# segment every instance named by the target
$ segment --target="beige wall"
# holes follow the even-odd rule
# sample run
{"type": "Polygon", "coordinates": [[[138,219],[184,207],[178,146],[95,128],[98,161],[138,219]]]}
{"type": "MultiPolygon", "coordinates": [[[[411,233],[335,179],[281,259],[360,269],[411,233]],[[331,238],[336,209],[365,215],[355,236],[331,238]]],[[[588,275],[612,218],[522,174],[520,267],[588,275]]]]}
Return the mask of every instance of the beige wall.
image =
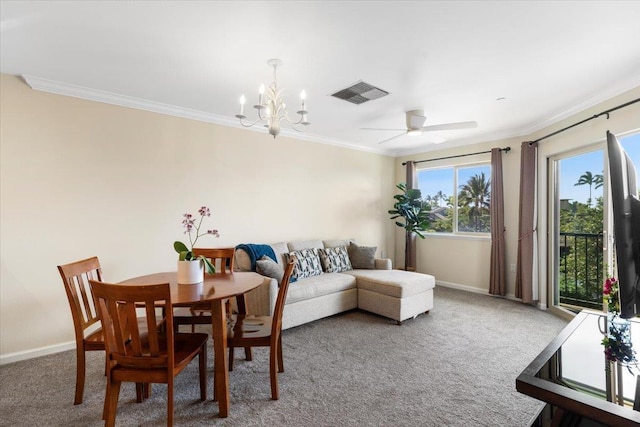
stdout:
{"type": "Polygon", "coordinates": [[[211,207],[212,218],[204,227],[220,229],[220,239],[205,237],[198,244],[230,247],[243,242],[270,242],[300,239],[355,238],[364,244],[378,246],[378,252],[394,253],[393,228],[387,214],[394,192],[394,160],[390,157],[282,137],[275,140],[267,134],[227,127],[36,91],[14,76],[2,75],[0,95],[0,230],[0,362],[64,348],[74,339],[70,311],[56,265],[96,255],[101,259],[105,280],[116,281],[147,273],[174,269],[177,256],[172,247],[173,241],[183,238],[181,222],[183,212],[196,213],[201,204],[211,207]]]}
{"type": "MultiPolygon", "coordinates": [[[[517,257],[520,145],[522,141],[530,141],[629,101],[640,98],[640,87],[630,91],[527,136],[483,143],[465,147],[430,152],[396,158],[396,182],[405,181],[405,170],[402,161],[430,159],[487,150],[496,147],[511,146],[511,151],[503,154],[504,194],[505,198],[506,260],[508,270],[510,264],[515,264],[517,257]]],[[[488,293],[489,279],[490,241],[447,237],[429,236],[424,240],[417,239],[417,271],[435,275],[438,283],[482,293],[488,293]]],[[[547,162],[548,157],[578,148],[585,147],[604,141],[606,130],[618,134],[640,130],[640,102],[611,113],[608,120],[603,116],[540,142],[539,157],[539,192],[540,202],[538,219],[539,223],[540,283],[541,306],[546,306],[548,276],[547,265],[547,162]]],[[[459,164],[481,160],[490,161],[490,154],[426,163],[428,166],[459,164]]],[[[404,261],[403,229],[396,227],[396,249],[394,265],[402,265],[404,261]]],[[[515,290],[515,273],[507,271],[507,295],[513,297],[515,290]]]]}
{"type": "MultiPolygon", "coordinates": [[[[202,240],[203,244],[226,246],[244,242],[270,242],[296,239],[353,237],[392,256],[395,267],[403,264],[404,246],[402,230],[387,218],[396,183],[404,180],[402,161],[434,158],[510,146],[512,151],[503,155],[507,265],[516,263],[520,141],[530,140],[640,96],[640,87],[527,137],[481,143],[471,146],[396,158],[281,137],[274,140],[269,135],[35,91],[14,76],[2,75],[0,96],[0,363],[68,347],[73,337],[68,305],[55,265],[95,255],[101,259],[106,280],[117,281],[132,276],[173,268],[176,258],[171,242],[184,237],[180,227],[181,215],[204,204],[212,209],[212,220],[205,225],[220,229],[221,238],[202,240]]],[[[418,240],[418,271],[433,274],[439,283],[482,293],[488,292],[490,241],[429,236],[426,240],[418,240]]],[[[640,103],[612,113],[610,119],[599,118],[540,143],[540,211],[541,295],[546,296],[546,157],[602,141],[607,129],[617,134],[640,128],[640,103]]],[[[486,155],[445,162],[449,164],[490,159],[486,155]]],[[[508,271],[508,295],[514,295],[515,275],[508,271]]]]}

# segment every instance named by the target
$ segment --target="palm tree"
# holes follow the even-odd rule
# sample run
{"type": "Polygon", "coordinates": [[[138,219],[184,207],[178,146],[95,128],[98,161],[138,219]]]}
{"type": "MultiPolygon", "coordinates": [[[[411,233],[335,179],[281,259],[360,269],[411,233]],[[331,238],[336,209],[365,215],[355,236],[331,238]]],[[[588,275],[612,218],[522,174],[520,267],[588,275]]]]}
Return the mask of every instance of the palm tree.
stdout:
{"type": "Polygon", "coordinates": [[[447,196],[440,190],[434,196],[435,201],[436,199],[436,205],[439,206],[440,206],[440,201],[442,201],[446,200],[447,196]]]}
{"type": "Polygon", "coordinates": [[[593,175],[590,171],[586,171],[581,177],[580,175],[578,182],[573,186],[589,185],[589,194],[588,205],[591,206],[592,194],[592,189],[595,185],[596,190],[597,189],[603,186],[603,175],[599,174],[593,175]]]}
{"type": "Polygon", "coordinates": [[[459,206],[469,206],[469,220],[474,223],[474,231],[480,231],[479,219],[483,213],[488,213],[490,206],[490,179],[487,179],[484,171],[469,178],[466,184],[461,185],[458,200],[459,206]]]}

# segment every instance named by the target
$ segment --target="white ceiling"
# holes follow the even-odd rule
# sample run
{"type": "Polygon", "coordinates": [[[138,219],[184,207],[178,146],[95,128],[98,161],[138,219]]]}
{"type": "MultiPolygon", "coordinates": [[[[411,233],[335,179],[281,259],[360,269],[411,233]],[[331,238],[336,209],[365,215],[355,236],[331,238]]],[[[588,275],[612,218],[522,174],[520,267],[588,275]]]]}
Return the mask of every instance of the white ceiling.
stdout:
{"type": "Polygon", "coordinates": [[[285,64],[278,72],[278,83],[288,92],[287,105],[298,107],[297,94],[305,88],[311,126],[296,137],[393,155],[399,155],[528,134],[582,109],[640,85],[640,1],[444,1],[258,2],[168,1],[1,1],[0,72],[24,76],[33,87],[236,126],[240,94],[246,94],[249,106],[254,103],[260,83],[270,84],[273,76],[266,59],[279,57],[285,64]],[[384,144],[377,144],[398,132],[360,130],[364,127],[404,128],[404,111],[423,108],[427,117],[425,125],[476,120],[478,128],[432,133],[448,140],[440,145],[432,144],[430,132],[418,137],[404,136],[384,144]],[[387,91],[391,95],[356,106],[329,96],[361,79],[387,91]]]}

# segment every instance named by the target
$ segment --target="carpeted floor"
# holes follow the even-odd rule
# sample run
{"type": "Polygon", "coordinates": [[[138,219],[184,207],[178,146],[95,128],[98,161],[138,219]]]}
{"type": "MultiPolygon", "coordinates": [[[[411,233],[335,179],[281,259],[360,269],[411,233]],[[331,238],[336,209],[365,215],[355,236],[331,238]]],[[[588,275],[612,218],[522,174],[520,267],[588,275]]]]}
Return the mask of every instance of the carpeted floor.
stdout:
{"type": "MultiPolygon", "coordinates": [[[[549,313],[515,302],[441,287],[435,289],[435,307],[429,315],[422,315],[399,326],[385,318],[356,310],[284,331],[285,373],[280,374],[280,401],[270,401],[267,349],[254,349],[254,362],[248,362],[238,359],[230,376],[232,411],[227,419],[219,419],[217,403],[198,401],[197,366],[194,362],[178,377],[176,389],[175,426],[460,426],[525,426],[540,407],[541,403],[515,391],[515,378],[565,325],[565,321],[549,313]]],[[[101,414],[104,393],[103,354],[89,354],[84,403],[74,407],[75,353],[69,351],[0,367],[0,426],[102,426],[101,414]]],[[[116,423],[120,426],[158,426],[166,423],[166,385],[154,385],[151,399],[136,405],[133,384],[124,384],[121,392],[116,423]]],[[[210,359],[208,394],[212,397],[212,363],[210,359]]],[[[241,358],[244,352],[238,351],[236,357],[241,358]]]]}

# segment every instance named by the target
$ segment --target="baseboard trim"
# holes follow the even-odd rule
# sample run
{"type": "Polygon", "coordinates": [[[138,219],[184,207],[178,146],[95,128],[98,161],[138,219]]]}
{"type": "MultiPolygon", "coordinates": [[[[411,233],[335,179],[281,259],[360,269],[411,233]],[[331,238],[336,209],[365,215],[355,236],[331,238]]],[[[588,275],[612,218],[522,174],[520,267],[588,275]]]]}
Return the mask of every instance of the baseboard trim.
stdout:
{"type": "Polygon", "coordinates": [[[456,289],[474,293],[485,295],[490,295],[488,291],[489,290],[477,288],[472,286],[455,283],[440,281],[436,280],[436,285],[439,286],[456,289]]]}
{"type": "MultiPolygon", "coordinates": [[[[474,287],[468,285],[464,285],[455,283],[440,281],[436,281],[436,285],[439,286],[456,289],[479,294],[490,296],[498,298],[503,298],[514,301],[518,302],[522,302],[521,298],[517,298],[514,294],[508,294],[504,296],[491,295],[486,289],[482,289],[474,287]]],[[[542,309],[546,309],[546,305],[537,304],[538,308],[542,309]]]]}
{"type": "Polygon", "coordinates": [[[23,351],[0,355],[0,365],[3,365],[34,358],[69,350],[75,349],[75,341],[71,341],[63,343],[23,351]]]}

